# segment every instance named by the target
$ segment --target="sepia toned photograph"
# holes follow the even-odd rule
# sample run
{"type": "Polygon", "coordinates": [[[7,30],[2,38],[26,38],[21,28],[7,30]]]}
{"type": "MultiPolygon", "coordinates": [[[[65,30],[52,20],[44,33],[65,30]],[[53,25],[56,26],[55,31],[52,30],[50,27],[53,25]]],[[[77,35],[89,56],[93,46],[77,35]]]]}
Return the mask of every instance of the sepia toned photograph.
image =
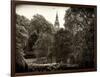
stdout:
{"type": "Polygon", "coordinates": [[[49,72],[47,73],[54,72],[58,72],[70,70],[70,72],[74,70],[83,71],[90,71],[86,69],[95,70],[96,70],[96,21],[96,7],[92,7],[86,6],[88,7],[78,6],[73,6],[69,5],[65,6],[56,6],[45,4],[47,5],[41,5],[33,3],[34,4],[22,4],[16,5],[15,10],[15,25],[16,29],[15,31],[16,35],[15,37],[16,41],[15,54],[15,72],[18,73],[30,73],[28,72],[37,73],[44,73],[49,72]]]}

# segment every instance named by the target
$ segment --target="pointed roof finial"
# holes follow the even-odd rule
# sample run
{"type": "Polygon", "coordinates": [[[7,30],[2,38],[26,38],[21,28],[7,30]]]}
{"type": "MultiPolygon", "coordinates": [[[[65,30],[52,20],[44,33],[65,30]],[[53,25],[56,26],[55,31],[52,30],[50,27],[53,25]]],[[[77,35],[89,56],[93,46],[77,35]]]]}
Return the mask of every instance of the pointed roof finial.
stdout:
{"type": "Polygon", "coordinates": [[[58,12],[56,12],[56,17],[54,25],[59,28],[60,23],[59,25],[59,23],[58,12]]]}
{"type": "Polygon", "coordinates": [[[58,20],[58,12],[56,12],[56,20],[58,20]]]}

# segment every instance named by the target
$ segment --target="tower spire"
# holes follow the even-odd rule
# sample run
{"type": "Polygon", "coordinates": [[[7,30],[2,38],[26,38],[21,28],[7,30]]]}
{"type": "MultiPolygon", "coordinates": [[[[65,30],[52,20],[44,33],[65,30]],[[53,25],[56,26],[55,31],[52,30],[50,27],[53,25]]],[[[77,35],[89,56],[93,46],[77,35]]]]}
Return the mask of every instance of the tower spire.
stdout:
{"type": "Polygon", "coordinates": [[[59,23],[58,12],[56,13],[56,17],[54,25],[56,30],[60,30],[59,29],[60,24],[59,23]]]}
{"type": "Polygon", "coordinates": [[[58,11],[56,14],[56,21],[58,21],[58,11]]]}

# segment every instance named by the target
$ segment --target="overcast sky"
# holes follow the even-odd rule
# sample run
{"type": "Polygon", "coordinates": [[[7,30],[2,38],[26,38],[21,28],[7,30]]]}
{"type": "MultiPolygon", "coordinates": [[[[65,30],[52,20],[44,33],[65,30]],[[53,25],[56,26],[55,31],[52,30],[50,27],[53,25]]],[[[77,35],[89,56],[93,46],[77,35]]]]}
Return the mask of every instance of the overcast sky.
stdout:
{"type": "Polygon", "coordinates": [[[18,5],[20,6],[16,6],[16,13],[20,15],[22,15],[26,17],[30,20],[35,14],[39,14],[44,16],[46,19],[47,20],[53,24],[54,24],[56,15],[57,12],[58,14],[59,19],[60,27],[63,27],[64,22],[64,18],[65,12],[68,8],[69,7],[61,7],[51,6],[47,6],[33,5],[18,5]]]}

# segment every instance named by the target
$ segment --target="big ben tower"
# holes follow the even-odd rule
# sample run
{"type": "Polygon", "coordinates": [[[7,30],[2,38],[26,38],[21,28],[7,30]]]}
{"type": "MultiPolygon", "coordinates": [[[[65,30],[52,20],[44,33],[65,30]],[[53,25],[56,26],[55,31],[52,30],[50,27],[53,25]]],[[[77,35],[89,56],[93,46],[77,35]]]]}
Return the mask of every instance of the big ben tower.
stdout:
{"type": "Polygon", "coordinates": [[[60,23],[59,25],[58,13],[56,13],[56,17],[54,25],[55,29],[55,31],[58,31],[59,29],[60,23]]]}

